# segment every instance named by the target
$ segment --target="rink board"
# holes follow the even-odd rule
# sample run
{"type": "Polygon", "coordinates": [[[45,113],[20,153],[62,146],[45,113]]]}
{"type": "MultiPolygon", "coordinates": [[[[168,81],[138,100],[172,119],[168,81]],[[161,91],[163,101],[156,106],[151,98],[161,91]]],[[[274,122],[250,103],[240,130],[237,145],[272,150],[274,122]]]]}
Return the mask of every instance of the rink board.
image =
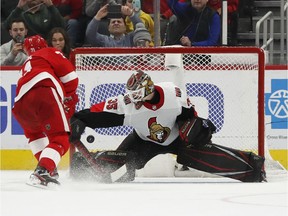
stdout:
{"type": "MultiPolygon", "coordinates": [[[[26,139],[21,128],[11,114],[11,108],[12,108],[15,95],[15,88],[18,77],[18,71],[9,70],[5,71],[1,70],[1,75],[1,169],[30,169],[35,167],[36,162],[28,147],[26,139]]],[[[283,164],[287,169],[287,129],[272,129],[270,123],[273,116],[269,113],[264,120],[268,122],[266,125],[266,142],[267,142],[272,156],[283,164]]],[[[85,89],[87,96],[85,99],[84,104],[82,103],[80,108],[90,107],[91,92],[94,88],[104,83],[109,84],[113,83],[124,84],[129,76],[128,72],[119,73],[112,77],[104,72],[98,73],[88,72],[79,73],[80,79],[80,84],[85,84],[85,89]]],[[[83,136],[83,141],[87,144],[89,149],[114,149],[123,139],[125,135],[109,137],[87,130],[86,135],[83,136]],[[85,138],[92,133],[96,137],[97,144],[88,144],[85,138]]],[[[287,82],[286,71],[284,70],[271,70],[266,72],[265,89],[265,93],[270,94],[275,91],[275,87],[271,86],[272,80],[282,80],[287,82]]],[[[156,83],[163,80],[165,74],[165,81],[179,82],[174,74],[173,74],[159,72],[151,74],[156,83]]],[[[199,115],[204,117],[208,116],[209,112],[208,108],[205,109],[208,105],[206,100],[202,98],[198,98],[194,101],[197,101],[196,108],[198,104],[201,107],[199,115]]],[[[206,83],[202,76],[190,75],[185,78],[185,84],[194,83],[198,81],[200,83],[206,83]]],[[[224,125],[221,129],[221,133],[231,133],[229,125],[224,125]]],[[[68,164],[68,156],[66,155],[61,162],[61,166],[65,168],[68,164]]],[[[219,79],[219,78],[215,73],[215,82],[209,84],[218,85],[217,82],[225,82],[224,78],[219,79]]],[[[229,74],[225,74],[225,77],[229,82],[233,84],[232,77],[229,77],[229,74]]],[[[231,90],[231,85],[227,87],[227,91],[223,91],[225,97],[231,90]]],[[[246,109],[255,109],[255,104],[250,106],[246,109]]],[[[233,111],[233,104],[230,104],[233,111]]],[[[287,121],[287,117],[283,119],[287,121]]],[[[236,78],[241,80],[241,77],[236,78]]],[[[234,83],[238,81],[235,79],[234,83]]]]}

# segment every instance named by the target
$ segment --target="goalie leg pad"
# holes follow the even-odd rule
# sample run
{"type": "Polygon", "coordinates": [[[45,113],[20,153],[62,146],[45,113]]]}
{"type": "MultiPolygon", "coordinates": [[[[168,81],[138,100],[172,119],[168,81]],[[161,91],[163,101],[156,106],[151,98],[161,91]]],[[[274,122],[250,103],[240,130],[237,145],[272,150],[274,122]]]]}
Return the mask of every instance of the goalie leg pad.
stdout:
{"type": "Polygon", "coordinates": [[[71,177],[75,180],[93,180],[94,178],[94,172],[93,170],[87,161],[82,155],[80,152],[75,152],[72,157],[70,172],[71,177]]]}
{"type": "Polygon", "coordinates": [[[255,154],[251,152],[242,151],[210,143],[202,146],[195,147],[189,148],[184,145],[180,147],[177,158],[177,162],[179,163],[198,170],[222,176],[227,177],[245,182],[260,182],[265,181],[265,171],[263,170],[264,158],[255,154]]]}
{"type": "MultiPolygon", "coordinates": [[[[134,159],[134,152],[116,151],[99,151],[101,152],[91,153],[91,154],[95,159],[102,171],[108,175],[112,177],[112,182],[122,182],[133,181],[135,177],[135,171],[130,164],[134,159]]],[[[100,180],[95,178],[93,171],[91,167],[84,157],[78,151],[73,155],[72,159],[71,174],[74,179],[81,180],[100,180]]],[[[105,176],[102,176],[101,181],[102,182],[111,182],[111,179],[107,179],[107,181],[105,176]]]]}

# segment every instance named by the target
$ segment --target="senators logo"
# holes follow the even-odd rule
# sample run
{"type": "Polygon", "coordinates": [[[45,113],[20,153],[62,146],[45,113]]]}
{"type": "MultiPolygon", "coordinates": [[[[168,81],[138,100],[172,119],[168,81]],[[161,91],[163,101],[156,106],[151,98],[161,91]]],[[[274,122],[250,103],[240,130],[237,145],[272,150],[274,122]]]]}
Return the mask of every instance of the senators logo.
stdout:
{"type": "Polygon", "coordinates": [[[170,135],[171,129],[167,127],[163,127],[162,125],[157,123],[156,118],[157,117],[153,117],[149,119],[148,124],[149,129],[150,133],[150,135],[146,137],[154,141],[161,143],[165,142],[168,136],[170,135]]]}

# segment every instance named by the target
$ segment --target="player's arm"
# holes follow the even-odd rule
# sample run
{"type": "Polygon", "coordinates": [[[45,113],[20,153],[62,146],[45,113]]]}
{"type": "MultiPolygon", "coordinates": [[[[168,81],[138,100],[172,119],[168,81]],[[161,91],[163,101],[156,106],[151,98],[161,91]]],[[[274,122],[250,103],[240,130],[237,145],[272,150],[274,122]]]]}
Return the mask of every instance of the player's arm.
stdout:
{"type": "Polygon", "coordinates": [[[107,106],[111,105],[108,100],[94,105],[89,109],[85,109],[78,112],[73,115],[70,121],[71,126],[71,130],[70,141],[72,142],[76,140],[79,140],[86,127],[89,127],[94,129],[97,128],[103,128],[123,125],[125,116],[124,114],[115,112],[109,111],[107,110],[107,106]]]}
{"type": "Polygon", "coordinates": [[[54,71],[55,76],[58,77],[64,89],[64,99],[63,99],[66,115],[67,118],[70,119],[72,115],[73,115],[75,111],[75,107],[78,101],[78,96],[76,93],[79,81],[77,73],[75,72],[75,68],[72,64],[63,54],[63,53],[56,49],[50,48],[49,48],[45,54],[45,58],[50,64],[54,71]]]}
{"type": "Polygon", "coordinates": [[[187,146],[192,145],[196,146],[197,145],[201,145],[209,143],[212,137],[212,134],[216,131],[216,127],[214,125],[209,119],[205,119],[198,117],[197,113],[194,107],[190,101],[188,97],[187,98],[186,102],[185,102],[182,97],[182,110],[181,114],[177,117],[176,121],[178,125],[179,129],[179,135],[180,137],[187,146]]]}
{"type": "Polygon", "coordinates": [[[123,125],[124,119],[124,115],[121,115],[113,113],[103,111],[101,112],[95,112],[91,111],[91,107],[90,109],[85,109],[75,113],[73,116],[75,118],[80,120],[84,122],[86,126],[92,128],[92,129],[99,128],[105,128],[110,127],[119,126],[123,125]]]}
{"type": "Polygon", "coordinates": [[[47,48],[47,53],[45,53],[44,57],[49,63],[53,69],[55,74],[60,80],[64,88],[66,94],[65,97],[68,96],[68,97],[76,92],[76,90],[78,86],[79,81],[78,76],[72,63],[64,56],[62,52],[56,49],[52,48],[47,48]]]}
{"type": "Polygon", "coordinates": [[[60,62],[59,67],[57,70],[55,70],[63,85],[66,93],[68,97],[76,92],[78,86],[79,80],[78,76],[75,70],[75,68],[67,58],[63,56],[63,55],[60,51],[57,55],[62,56],[58,58],[60,62]]]}

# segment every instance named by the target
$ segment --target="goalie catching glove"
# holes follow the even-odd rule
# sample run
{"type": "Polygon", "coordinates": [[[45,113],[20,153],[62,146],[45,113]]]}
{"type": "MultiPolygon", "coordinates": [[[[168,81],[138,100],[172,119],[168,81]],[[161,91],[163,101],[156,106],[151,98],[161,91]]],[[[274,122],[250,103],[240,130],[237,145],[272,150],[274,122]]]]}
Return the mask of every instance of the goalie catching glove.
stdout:
{"type": "Polygon", "coordinates": [[[194,117],[185,121],[179,121],[178,123],[179,129],[179,133],[180,137],[183,141],[189,148],[190,145],[197,146],[204,145],[210,142],[212,137],[212,134],[216,132],[216,128],[213,123],[209,120],[198,117],[194,117]]]}
{"type": "Polygon", "coordinates": [[[73,116],[72,116],[70,120],[71,129],[71,133],[69,139],[70,142],[72,143],[76,141],[80,140],[81,136],[84,131],[86,127],[86,124],[84,122],[77,118],[73,116]]]}

